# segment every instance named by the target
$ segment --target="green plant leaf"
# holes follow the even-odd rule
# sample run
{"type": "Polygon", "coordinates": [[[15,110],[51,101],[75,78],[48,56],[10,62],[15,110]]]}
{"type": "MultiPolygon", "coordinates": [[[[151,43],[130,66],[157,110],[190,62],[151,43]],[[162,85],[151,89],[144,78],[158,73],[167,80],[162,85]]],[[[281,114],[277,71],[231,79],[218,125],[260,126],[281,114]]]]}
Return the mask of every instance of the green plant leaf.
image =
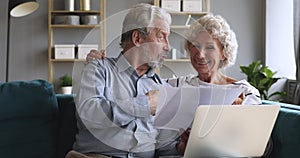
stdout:
{"type": "Polygon", "coordinates": [[[66,74],[60,78],[60,85],[61,87],[66,86],[72,86],[72,78],[68,75],[66,74]]]}
{"type": "Polygon", "coordinates": [[[275,92],[269,95],[269,99],[270,98],[277,95],[282,96],[286,96],[287,95],[286,92],[282,92],[276,91],[278,92],[275,92]]]}
{"type": "Polygon", "coordinates": [[[249,72],[248,67],[244,66],[240,66],[240,68],[242,72],[243,73],[247,75],[249,75],[249,72]]]}
{"type": "Polygon", "coordinates": [[[271,78],[278,72],[273,72],[269,69],[266,67],[264,67],[263,70],[267,78],[271,78]]]}
{"type": "Polygon", "coordinates": [[[253,63],[249,65],[249,69],[250,68],[252,73],[255,73],[260,71],[262,67],[261,61],[257,61],[253,62],[253,63]]]}
{"type": "Polygon", "coordinates": [[[268,99],[272,96],[277,95],[281,95],[281,96],[286,92],[278,92],[280,91],[275,92],[270,95],[268,95],[268,92],[272,85],[276,83],[280,78],[276,78],[273,76],[277,73],[276,71],[274,72],[267,67],[262,65],[261,61],[255,61],[253,62],[247,66],[240,66],[241,72],[247,75],[247,81],[253,86],[258,89],[262,99],[268,99]]]}

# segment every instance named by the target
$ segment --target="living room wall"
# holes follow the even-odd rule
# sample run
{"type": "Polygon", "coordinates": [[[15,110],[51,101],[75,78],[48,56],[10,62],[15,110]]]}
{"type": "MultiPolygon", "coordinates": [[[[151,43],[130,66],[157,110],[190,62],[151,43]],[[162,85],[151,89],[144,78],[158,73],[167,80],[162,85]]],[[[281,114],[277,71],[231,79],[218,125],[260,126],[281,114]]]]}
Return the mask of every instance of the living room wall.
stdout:
{"type": "MultiPolygon", "coordinates": [[[[48,1],[44,0],[37,0],[40,6],[36,12],[28,16],[20,18],[11,18],[10,33],[10,51],[9,74],[9,81],[20,80],[43,79],[47,80],[48,76],[47,52],[48,44],[47,12],[48,5],[48,1]]],[[[227,19],[234,31],[236,32],[239,43],[239,53],[237,59],[236,65],[226,70],[226,74],[238,79],[246,78],[240,73],[239,65],[247,65],[255,60],[262,60],[264,55],[264,17],[264,1],[258,0],[228,0],[224,1],[216,0],[211,0],[211,11],[215,14],[220,14],[227,19]]],[[[0,7],[1,12],[0,17],[0,31],[1,35],[0,40],[1,51],[0,58],[0,81],[5,81],[6,34],[7,24],[7,8],[8,0],[0,0],[0,7]]],[[[107,17],[128,8],[137,3],[146,2],[152,2],[152,0],[107,0],[107,17]]],[[[171,65],[178,75],[183,75],[187,73],[193,72],[192,67],[185,65],[178,64],[171,65]],[[186,71],[187,66],[190,71],[186,71]]],[[[56,70],[58,72],[55,77],[61,76],[68,70],[60,64],[56,70]]],[[[115,28],[119,30],[120,25],[116,25],[115,28]]],[[[114,28],[112,25],[110,28],[114,28]]]]}

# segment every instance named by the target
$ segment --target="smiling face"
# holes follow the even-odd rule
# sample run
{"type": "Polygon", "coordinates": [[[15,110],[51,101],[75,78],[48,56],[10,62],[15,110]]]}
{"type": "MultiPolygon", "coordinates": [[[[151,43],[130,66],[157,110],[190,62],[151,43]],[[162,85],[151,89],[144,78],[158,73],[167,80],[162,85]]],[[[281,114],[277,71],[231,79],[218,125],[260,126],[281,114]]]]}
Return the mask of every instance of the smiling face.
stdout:
{"type": "Polygon", "coordinates": [[[190,59],[193,66],[198,73],[199,76],[203,75],[210,76],[215,73],[218,73],[219,67],[221,63],[220,62],[225,59],[224,54],[222,50],[222,46],[221,44],[217,39],[213,39],[208,32],[203,31],[198,34],[194,39],[190,41],[188,46],[188,50],[190,54],[190,59]]]}

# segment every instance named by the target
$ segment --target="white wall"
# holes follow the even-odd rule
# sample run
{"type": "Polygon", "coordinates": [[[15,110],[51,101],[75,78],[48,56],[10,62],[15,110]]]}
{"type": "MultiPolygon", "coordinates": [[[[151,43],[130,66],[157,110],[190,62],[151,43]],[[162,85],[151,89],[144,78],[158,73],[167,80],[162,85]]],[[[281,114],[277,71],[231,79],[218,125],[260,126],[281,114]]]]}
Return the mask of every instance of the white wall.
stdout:
{"type": "Polygon", "coordinates": [[[278,71],[277,76],[284,77],[291,79],[295,79],[296,66],[294,56],[293,28],[293,0],[267,0],[266,3],[266,48],[265,63],[269,68],[273,70],[278,71]]]}
{"type": "MultiPolygon", "coordinates": [[[[282,77],[290,79],[295,79],[296,70],[296,66],[294,56],[293,28],[293,0],[266,0],[266,45],[265,64],[272,70],[277,72],[276,77],[282,77]]],[[[276,91],[284,91],[285,89],[286,79],[282,79],[273,85],[270,90],[270,94],[276,91]]],[[[278,98],[272,98],[277,100],[278,98]]]]}
{"type": "MultiPolygon", "coordinates": [[[[48,1],[46,0],[38,0],[39,8],[33,13],[29,15],[22,17],[18,18],[10,17],[10,45],[9,72],[9,81],[18,80],[44,79],[47,80],[48,78],[48,73],[47,50],[48,46],[47,17],[48,11],[47,13],[48,1]]],[[[5,80],[6,47],[7,28],[8,4],[8,0],[0,0],[0,11],[1,9],[0,18],[1,23],[0,26],[0,31],[1,35],[0,42],[0,82],[5,80]]]]}
{"type": "Polygon", "coordinates": [[[240,73],[240,65],[248,65],[252,62],[258,60],[262,60],[264,53],[264,14],[265,10],[264,5],[264,0],[211,0],[211,11],[215,14],[219,14],[225,18],[230,25],[233,30],[236,34],[239,46],[238,53],[235,65],[231,67],[226,70],[226,74],[236,79],[243,79],[247,77],[240,73]]]}
{"type": "MultiPolygon", "coordinates": [[[[25,17],[11,20],[11,55],[12,55],[10,63],[10,80],[27,80],[39,78],[47,80],[48,76],[47,53],[48,44],[47,15],[47,0],[38,0],[40,7],[35,13],[25,17]]],[[[226,18],[233,29],[236,32],[239,44],[239,50],[236,65],[230,68],[225,72],[238,80],[246,77],[240,73],[239,66],[242,65],[247,65],[255,60],[262,60],[264,57],[264,16],[265,10],[263,5],[266,0],[211,0],[211,11],[216,14],[220,14],[226,18]]],[[[107,17],[108,17],[118,12],[129,8],[133,5],[142,2],[151,3],[153,0],[107,0],[107,17]]],[[[3,23],[0,24],[1,39],[1,52],[0,79],[6,77],[2,72],[4,67],[2,62],[5,51],[6,53],[5,46],[6,40],[5,36],[6,28],[6,14],[0,14],[0,19],[3,23]]],[[[187,64],[182,63],[180,64],[169,63],[169,67],[176,71],[180,76],[188,73],[193,73],[192,67],[187,64]]],[[[0,1],[0,8],[1,12],[7,9],[7,0],[3,1],[0,1]]],[[[119,30],[121,26],[117,24],[113,24],[106,26],[112,30],[119,30]]],[[[56,71],[65,72],[65,69],[63,65],[58,64],[56,71]]],[[[115,34],[113,32],[107,32],[107,36],[115,34]]],[[[278,11],[283,14],[282,10],[278,11]]],[[[267,51],[270,53],[275,51],[267,51]]]]}
{"type": "MultiPolygon", "coordinates": [[[[236,33],[239,45],[237,60],[235,65],[227,69],[225,73],[230,76],[237,79],[242,79],[246,77],[240,73],[239,65],[247,65],[253,61],[257,60],[261,60],[264,55],[264,46],[263,48],[264,40],[263,36],[264,34],[264,1],[260,0],[211,0],[211,11],[215,14],[219,14],[223,16],[228,22],[236,33]]],[[[119,40],[116,38],[119,33],[115,30],[120,31],[122,20],[112,20],[117,18],[121,19],[125,15],[119,13],[129,8],[136,3],[147,2],[151,4],[152,0],[138,0],[130,1],[130,3],[120,2],[120,0],[107,0],[107,17],[109,17],[108,22],[107,32],[108,30],[107,36],[108,48],[111,52],[118,52],[118,44],[119,40]]],[[[166,67],[162,68],[161,73],[161,77],[170,77],[170,69],[178,75],[195,74],[195,72],[192,67],[190,63],[164,62],[166,67]]],[[[116,54],[114,53],[110,56],[116,56],[116,54]]]]}
{"type": "MultiPolygon", "coordinates": [[[[7,36],[7,8],[1,8],[0,11],[0,21],[1,19],[0,28],[0,61],[0,82],[5,82],[6,76],[6,50],[7,42],[6,44],[7,36]]],[[[8,1],[6,0],[2,1],[6,4],[8,4],[8,1]]]]}

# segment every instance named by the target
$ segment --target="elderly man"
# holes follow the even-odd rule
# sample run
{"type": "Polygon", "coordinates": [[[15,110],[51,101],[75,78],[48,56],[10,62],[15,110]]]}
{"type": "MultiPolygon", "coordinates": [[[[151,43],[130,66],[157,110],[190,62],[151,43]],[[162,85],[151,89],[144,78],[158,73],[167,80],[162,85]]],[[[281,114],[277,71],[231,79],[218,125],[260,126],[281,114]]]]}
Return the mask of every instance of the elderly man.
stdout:
{"type": "Polygon", "coordinates": [[[122,35],[120,44],[123,50],[117,58],[108,58],[90,61],[85,67],[82,73],[81,83],[76,98],[76,102],[78,117],[78,133],[73,147],[74,151],[69,152],[66,157],[95,157],[100,156],[123,157],[137,157],[148,158],[163,155],[176,155],[183,153],[188,135],[184,135],[179,139],[178,134],[174,134],[174,131],[164,131],[156,129],[153,125],[154,116],[156,109],[158,93],[157,89],[159,85],[167,85],[153,70],[161,65],[170,49],[168,38],[170,31],[171,17],[164,9],[147,4],[140,4],[130,9],[123,22],[122,35]]]}

